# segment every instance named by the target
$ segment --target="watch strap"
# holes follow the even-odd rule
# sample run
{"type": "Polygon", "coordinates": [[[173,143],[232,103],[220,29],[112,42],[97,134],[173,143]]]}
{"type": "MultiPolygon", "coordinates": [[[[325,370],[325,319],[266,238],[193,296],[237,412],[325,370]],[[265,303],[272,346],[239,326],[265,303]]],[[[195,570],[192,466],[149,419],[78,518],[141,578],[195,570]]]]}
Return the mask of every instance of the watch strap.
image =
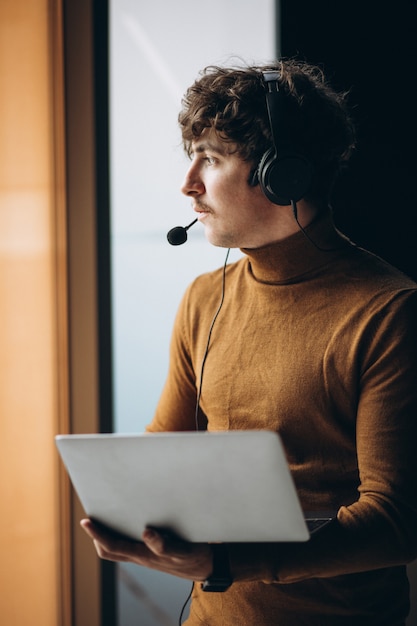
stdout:
{"type": "Polygon", "coordinates": [[[211,545],[213,556],[213,569],[212,574],[202,583],[202,590],[208,592],[224,592],[232,585],[233,579],[231,575],[228,550],[227,545],[223,544],[213,544],[211,545]]]}

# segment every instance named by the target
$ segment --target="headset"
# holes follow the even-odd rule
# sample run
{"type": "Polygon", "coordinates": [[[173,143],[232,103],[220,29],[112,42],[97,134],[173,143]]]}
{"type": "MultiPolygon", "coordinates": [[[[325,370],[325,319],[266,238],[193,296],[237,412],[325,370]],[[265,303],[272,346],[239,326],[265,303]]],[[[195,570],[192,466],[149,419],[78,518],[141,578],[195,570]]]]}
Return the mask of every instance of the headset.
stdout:
{"type": "Polygon", "coordinates": [[[279,85],[280,75],[279,71],[263,71],[262,75],[266,94],[266,103],[272,137],[273,147],[265,152],[249,182],[253,186],[259,183],[263,192],[268,199],[275,204],[282,205],[288,205],[293,204],[303,198],[309,190],[312,182],[312,167],[309,161],[303,156],[295,152],[292,148],[285,121],[285,97],[279,85]]]}

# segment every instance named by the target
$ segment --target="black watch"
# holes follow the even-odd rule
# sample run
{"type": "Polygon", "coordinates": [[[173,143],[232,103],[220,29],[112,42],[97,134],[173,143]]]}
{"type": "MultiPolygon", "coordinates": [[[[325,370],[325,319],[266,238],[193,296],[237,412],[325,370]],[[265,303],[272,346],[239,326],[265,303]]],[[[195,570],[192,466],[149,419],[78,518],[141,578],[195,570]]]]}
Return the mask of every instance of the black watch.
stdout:
{"type": "Polygon", "coordinates": [[[223,544],[212,544],[213,560],[213,569],[212,573],[202,584],[202,590],[206,592],[224,592],[232,585],[233,581],[230,571],[229,556],[227,546],[223,544]]]}

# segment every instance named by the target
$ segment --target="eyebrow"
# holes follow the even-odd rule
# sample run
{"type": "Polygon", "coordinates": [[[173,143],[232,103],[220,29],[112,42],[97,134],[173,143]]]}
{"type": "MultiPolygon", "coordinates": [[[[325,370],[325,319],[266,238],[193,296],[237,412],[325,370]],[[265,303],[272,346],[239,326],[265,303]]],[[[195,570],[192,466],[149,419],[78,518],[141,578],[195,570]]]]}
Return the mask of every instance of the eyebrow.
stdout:
{"type": "Polygon", "coordinates": [[[222,149],[219,145],[211,143],[210,141],[205,141],[207,142],[203,142],[191,145],[191,153],[202,153],[207,151],[216,153],[222,155],[228,154],[228,151],[226,149],[222,149]]]}

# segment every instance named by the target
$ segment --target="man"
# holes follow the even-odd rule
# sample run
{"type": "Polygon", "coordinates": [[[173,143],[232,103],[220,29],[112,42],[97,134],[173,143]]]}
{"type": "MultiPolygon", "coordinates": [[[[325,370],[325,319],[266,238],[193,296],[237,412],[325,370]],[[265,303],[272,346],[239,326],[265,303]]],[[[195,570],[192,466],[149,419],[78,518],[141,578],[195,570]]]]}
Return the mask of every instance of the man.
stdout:
{"type": "MultiPolygon", "coordinates": [[[[174,326],[168,377],[149,431],[255,429],[277,430],[281,436],[304,510],[337,509],[337,519],[307,542],[290,544],[231,544],[214,548],[206,544],[186,544],[147,528],[141,545],[120,541],[96,528],[88,519],[81,522],[102,558],[136,563],[195,581],[188,624],[256,626],[336,626],[341,625],[404,626],[410,603],[405,564],[417,557],[417,324],[417,284],[382,260],[354,245],[335,228],[328,202],[336,176],[354,148],[354,131],[342,96],[333,92],[318,69],[296,61],[282,61],[267,67],[207,68],[185,96],[179,119],[185,148],[192,160],[182,187],[213,245],[240,248],[246,256],[226,268],[196,278],[182,300],[174,326]],[[225,579],[224,593],[209,592],[212,579],[225,579]]],[[[193,468],[198,489],[198,468],[193,468]]]]}

